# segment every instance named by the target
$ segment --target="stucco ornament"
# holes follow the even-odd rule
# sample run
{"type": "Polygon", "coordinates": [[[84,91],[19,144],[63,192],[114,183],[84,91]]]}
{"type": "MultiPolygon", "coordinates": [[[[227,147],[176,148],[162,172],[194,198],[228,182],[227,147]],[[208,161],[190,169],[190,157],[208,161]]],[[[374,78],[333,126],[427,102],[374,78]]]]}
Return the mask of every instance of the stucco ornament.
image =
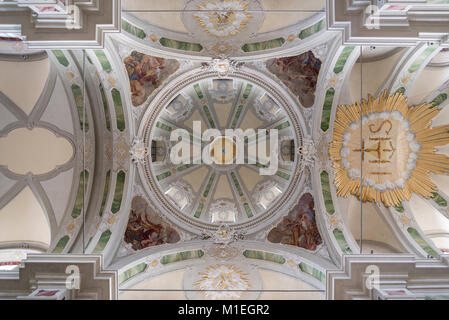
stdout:
{"type": "Polygon", "coordinates": [[[250,38],[256,35],[262,25],[264,18],[263,8],[259,0],[190,0],[187,1],[182,14],[182,21],[188,31],[194,40],[199,43],[209,52],[214,55],[223,56],[227,56],[239,50],[243,44],[247,43],[250,38]]]}
{"type": "Polygon", "coordinates": [[[135,138],[133,141],[132,146],[130,150],[131,159],[133,163],[143,163],[144,159],[149,155],[149,148],[145,146],[143,140],[139,138],[135,138]]]}

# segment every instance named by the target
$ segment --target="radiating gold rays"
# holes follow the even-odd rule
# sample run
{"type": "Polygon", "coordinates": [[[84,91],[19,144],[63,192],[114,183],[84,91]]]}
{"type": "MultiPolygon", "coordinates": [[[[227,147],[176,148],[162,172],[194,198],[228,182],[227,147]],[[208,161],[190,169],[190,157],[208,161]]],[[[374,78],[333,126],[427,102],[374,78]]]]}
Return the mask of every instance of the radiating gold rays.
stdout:
{"type": "Polygon", "coordinates": [[[449,141],[449,126],[443,126],[431,128],[431,121],[439,114],[440,110],[428,103],[409,108],[407,98],[400,93],[389,95],[385,91],[380,97],[376,98],[369,96],[368,100],[362,100],[361,104],[345,105],[339,106],[334,124],[334,135],[329,150],[334,169],[337,192],[338,196],[347,197],[352,194],[365,201],[383,203],[387,206],[395,206],[405,200],[409,200],[413,192],[430,198],[437,187],[430,177],[431,172],[440,174],[449,172],[449,158],[445,155],[436,153],[436,147],[446,145],[449,141]],[[360,175],[363,179],[363,186],[361,189],[360,175]],[[360,128],[361,118],[364,119],[360,128]]]}

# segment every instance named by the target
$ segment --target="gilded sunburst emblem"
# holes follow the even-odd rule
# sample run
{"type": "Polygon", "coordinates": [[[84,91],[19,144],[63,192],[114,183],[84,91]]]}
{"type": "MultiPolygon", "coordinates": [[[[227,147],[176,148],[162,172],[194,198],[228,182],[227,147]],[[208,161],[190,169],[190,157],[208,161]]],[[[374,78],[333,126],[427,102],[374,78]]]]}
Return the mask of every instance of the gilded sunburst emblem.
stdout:
{"type": "Polygon", "coordinates": [[[440,174],[449,172],[449,158],[445,155],[437,153],[436,147],[445,145],[449,143],[449,126],[431,127],[431,122],[441,111],[431,103],[414,106],[409,106],[407,98],[401,93],[390,95],[385,92],[379,98],[370,97],[366,100],[362,100],[361,104],[343,105],[338,107],[334,127],[333,139],[329,151],[335,172],[335,182],[338,196],[347,197],[352,194],[360,198],[364,201],[383,203],[387,206],[398,206],[402,201],[410,199],[413,192],[428,198],[432,196],[436,189],[435,183],[431,180],[430,173],[440,174]],[[362,189],[360,181],[363,177],[363,184],[362,189]]]}
{"type": "Polygon", "coordinates": [[[248,12],[249,6],[249,2],[244,0],[224,0],[220,1],[205,1],[196,7],[200,10],[193,15],[197,20],[201,28],[208,33],[219,38],[231,36],[235,35],[245,29],[249,21],[253,16],[248,12]]]}
{"type": "Polygon", "coordinates": [[[250,288],[249,280],[247,279],[247,275],[234,265],[227,265],[222,264],[209,267],[202,273],[200,273],[201,278],[194,283],[194,287],[200,290],[204,290],[203,295],[205,299],[217,300],[240,299],[245,292],[244,291],[250,288]]]}

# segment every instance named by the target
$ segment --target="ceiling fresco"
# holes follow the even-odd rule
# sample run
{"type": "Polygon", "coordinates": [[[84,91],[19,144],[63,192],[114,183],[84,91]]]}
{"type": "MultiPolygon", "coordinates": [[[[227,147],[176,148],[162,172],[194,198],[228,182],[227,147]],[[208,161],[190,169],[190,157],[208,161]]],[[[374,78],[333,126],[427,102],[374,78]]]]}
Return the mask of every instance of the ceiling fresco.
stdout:
{"type": "Polygon", "coordinates": [[[318,246],[322,244],[322,239],[317,227],[313,196],[309,193],[305,193],[300,199],[297,205],[289,211],[288,215],[274,228],[270,231],[267,237],[268,241],[275,243],[279,243],[301,247],[308,250],[315,251],[318,246]]]}
{"type": "Polygon", "coordinates": [[[445,155],[436,153],[435,147],[445,145],[449,142],[448,127],[436,127],[430,128],[431,121],[440,111],[431,103],[409,108],[406,98],[400,93],[388,96],[386,92],[376,100],[372,97],[362,101],[362,105],[340,106],[337,115],[334,131],[334,140],[331,145],[330,152],[336,171],[336,178],[337,194],[342,197],[351,194],[361,197],[365,201],[381,202],[388,206],[398,206],[402,201],[410,199],[411,193],[415,192],[427,198],[431,197],[436,190],[436,185],[431,181],[430,172],[439,173],[447,173],[449,169],[449,158],[445,155]],[[360,128],[360,112],[363,126],[360,128]],[[362,187],[360,180],[362,175],[364,183],[362,187]],[[365,188],[362,197],[360,187],[365,188]]]}

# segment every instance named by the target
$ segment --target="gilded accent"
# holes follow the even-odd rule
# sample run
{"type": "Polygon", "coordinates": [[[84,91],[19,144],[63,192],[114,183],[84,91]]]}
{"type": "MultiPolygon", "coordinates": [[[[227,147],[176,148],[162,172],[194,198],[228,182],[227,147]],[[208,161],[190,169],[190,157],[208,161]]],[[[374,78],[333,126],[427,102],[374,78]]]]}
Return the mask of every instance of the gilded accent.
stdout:
{"type": "Polygon", "coordinates": [[[405,225],[409,225],[410,223],[410,219],[407,217],[403,215],[402,217],[401,215],[401,220],[405,225]]]}
{"type": "Polygon", "coordinates": [[[339,222],[337,218],[333,217],[331,217],[330,220],[331,224],[335,227],[338,226],[339,222]]]}
{"type": "Polygon", "coordinates": [[[333,87],[334,86],[339,82],[339,78],[336,76],[337,77],[332,77],[334,78],[330,79],[330,83],[333,87]]]}

